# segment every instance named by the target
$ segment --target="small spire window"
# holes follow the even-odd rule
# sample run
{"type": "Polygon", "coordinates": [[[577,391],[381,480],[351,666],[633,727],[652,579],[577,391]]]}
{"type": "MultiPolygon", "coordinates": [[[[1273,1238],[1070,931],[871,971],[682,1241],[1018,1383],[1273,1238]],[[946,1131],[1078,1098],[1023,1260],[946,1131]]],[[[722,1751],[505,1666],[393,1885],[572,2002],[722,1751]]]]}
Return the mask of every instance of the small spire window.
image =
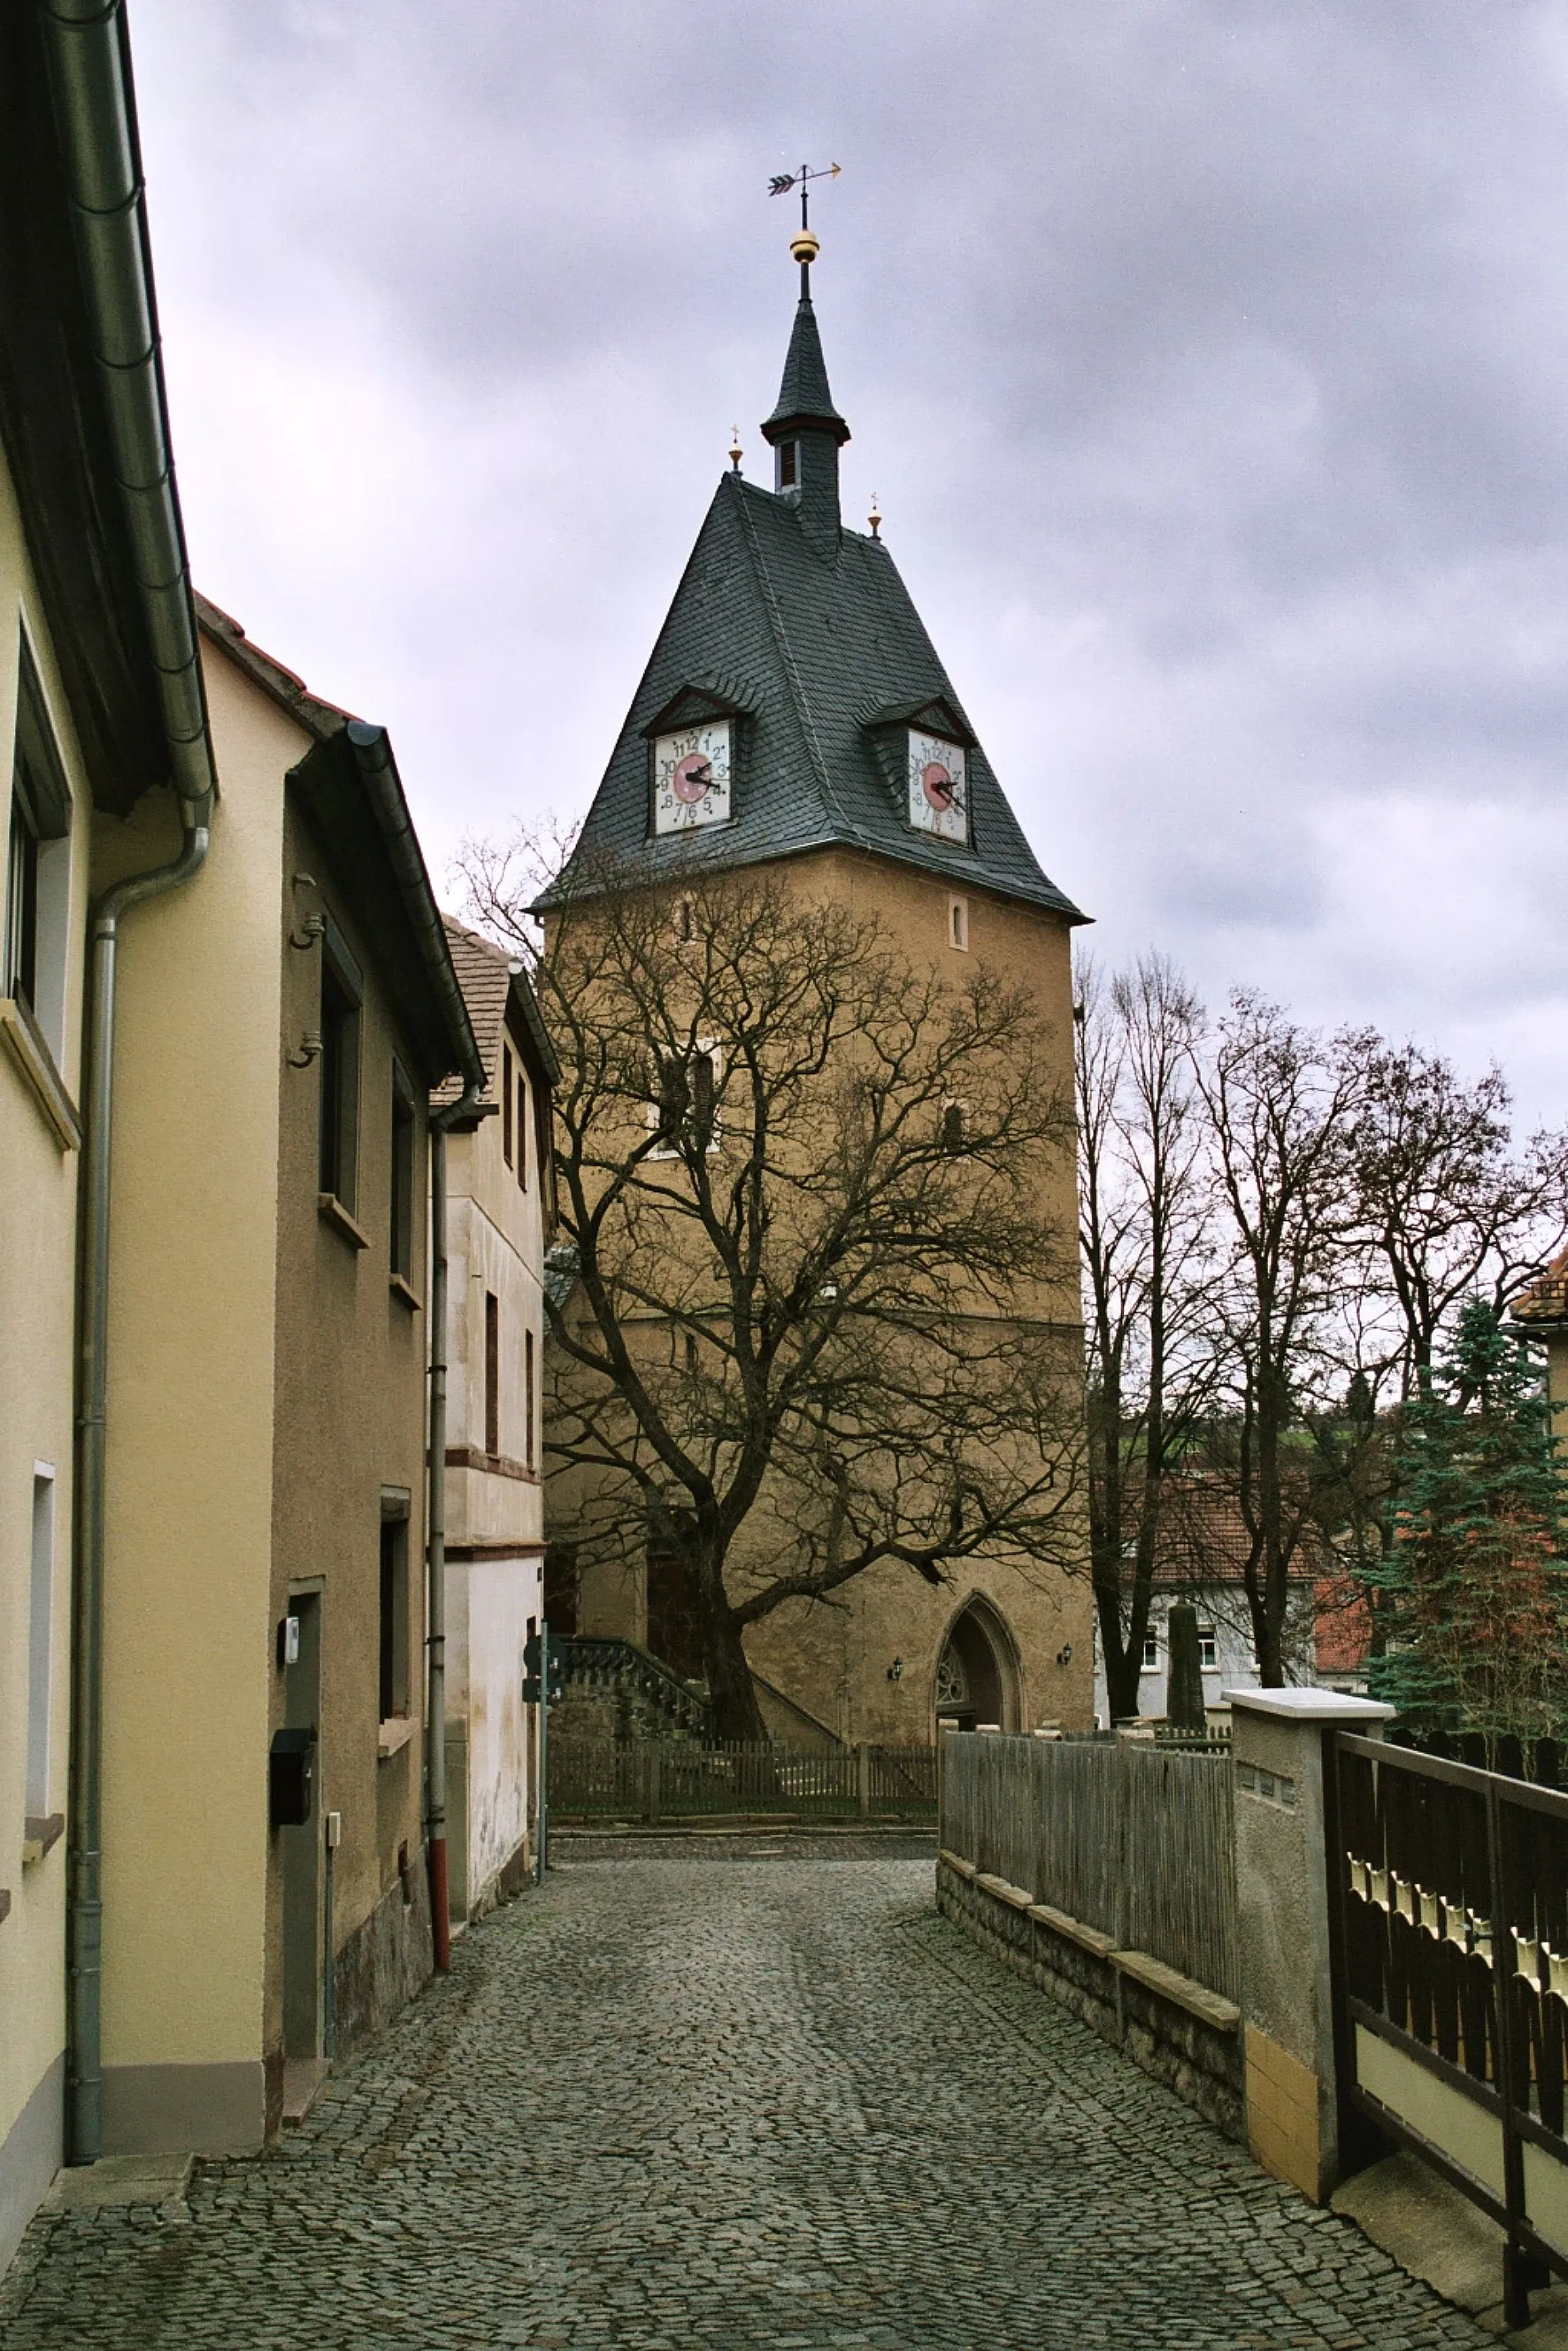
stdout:
{"type": "Polygon", "coordinates": [[[798,483],[798,444],[792,440],[779,443],[778,449],[778,486],[780,491],[795,487],[798,483]]]}

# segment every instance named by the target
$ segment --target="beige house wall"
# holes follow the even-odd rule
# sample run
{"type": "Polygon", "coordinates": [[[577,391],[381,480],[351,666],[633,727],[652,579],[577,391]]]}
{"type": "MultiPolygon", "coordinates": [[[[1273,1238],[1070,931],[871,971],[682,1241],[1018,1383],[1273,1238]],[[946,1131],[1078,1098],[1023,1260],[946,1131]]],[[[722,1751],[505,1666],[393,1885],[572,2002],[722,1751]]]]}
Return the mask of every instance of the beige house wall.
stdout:
{"type": "MultiPolygon", "coordinates": [[[[122,928],[111,1207],[104,1691],[104,1968],[105,2150],[257,2144],[264,2125],[262,1913],[267,1859],[265,1767],[273,1459],[274,1295],[277,1220],[280,767],[298,753],[295,730],[268,710],[243,706],[238,684],[214,663],[209,681],[222,785],[208,861],[191,885],[133,911],[122,928]]],[[[174,854],[180,835],[169,795],[152,794],[122,823],[99,822],[94,888],[174,854]]]]}
{"type": "MultiPolygon", "coordinates": [[[[1093,1624],[1085,1507],[1073,1505],[1063,1521],[1064,1568],[1000,1556],[956,1568],[952,1582],[934,1589],[911,1571],[891,1565],[868,1573],[822,1603],[790,1602],[746,1633],[747,1653],[756,1673],[837,1739],[923,1743],[933,1735],[936,1665],[952,1623],[972,1599],[988,1604],[1001,1665],[1007,1727],[1026,1729],[1045,1721],[1085,1729],[1092,1720],[1093,1624]]],[[[1060,1275],[1038,1295],[1019,1300],[1019,1309],[1058,1325],[1071,1375],[1082,1359],[1077,1263],[1075,1167],[1070,1141],[1072,1098],[1072,1009],[1070,925],[1056,914],[870,855],[832,849],[771,868],[803,900],[831,900],[877,921],[908,964],[961,984],[978,963],[1032,992],[1048,1035],[1064,1113],[1064,1144],[1047,1180],[1039,1212],[1060,1238],[1060,1275]],[[951,946],[953,896],[964,898],[966,949],[951,946]]],[[[647,1641],[647,1615],[642,1573],[606,1559],[585,1568],[580,1593],[579,1630],[647,1641]]],[[[789,1555],[790,1494],[770,1480],[731,1556],[730,1590],[738,1593],[789,1555]]],[[[548,1512],[552,1535],[568,1540],[581,1507],[581,1473],[559,1473],[551,1478],[548,1512]]],[[[766,1705],[777,1733],[789,1736],[789,1710],[766,1705]]],[[[669,1342],[651,1326],[643,1343],[656,1349],[669,1342]]]]}
{"type": "MultiPolygon", "coordinates": [[[[29,1840],[26,1820],[65,1813],[68,1759],[76,1206],[79,1157],[49,1113],[36,1069],[5,1012],[0,1016],[0,2270],[60,2162],[65,2025],[65,1844],[53,1828],[29,1840]],[[29,1787],[35,1496],[40,1487],[41,1534],[50,1538],[47,1605],[47,1743],[44,1788],[29,1787]]],[[[57,853],[64,898],[62,985],[54,1020],[57,1072],[73,1106],[79,1106],[82,981],[91,806],[26,554],[10,479],[0,460],[0,746],[5,747],[7,808],[21,632],[26,629],[73,801],[71,831],[57,853]]]]}
{"type": "MultiPolygon", "coordinates": [[[[374,949],[354,909],[353,878],[336,872],[292,791],[269,899],[283,956],[281,1048],[275,1040],[277,1154],[277,1336],[272,1551],[267,1604],[269,1629],[288,1613],[291,1596],[315,1592],[321,1613],[321,1685],[316,1807],[341,1814],[342,1840],[333,1857],[334,1959],[340,1959],[384,1912],[384,1974],[401,1974],[404,1897],[423,1902],[423,1826],[425,1311],[392,1281],[391,1167],[394,1058],[411,1079],[415,1104],[413,1266],[425,1265],[427,1127],[423,1092],[392,1025],[376,977],[374,949]],[[357,1164],[353,1213],[364,1247],[319,1208],[319,1070],[292,1066],[287,1056],[319,1021],[321,949],[287,946],[308,915],[324,909],[335,921],[366,976],[361,1019],[357,1164]],[[385,1756],[379,1744],[380,1553],[383,1503],[407,1498],[406,1573],[402,1650],[410,1737],[385,1756]]],[[[277,1834],[268,1841],[267,2048],[278,2050],[282,2032],[283,1844],[277,1834]]],[[[270,1674],[270,1729],[284,1723],[284,1679],[270,1674]]],[[[345,2014],[343,2032],[350,2038],[363,2019],[345,2014]]],[[[248,684],[242,688],[263,711],[271,706],[248,684]]],[[[227,729],[214,718],[221,757],[227,729]]],[[[289,765],[307,748],[299,735],[289,765]]]]}

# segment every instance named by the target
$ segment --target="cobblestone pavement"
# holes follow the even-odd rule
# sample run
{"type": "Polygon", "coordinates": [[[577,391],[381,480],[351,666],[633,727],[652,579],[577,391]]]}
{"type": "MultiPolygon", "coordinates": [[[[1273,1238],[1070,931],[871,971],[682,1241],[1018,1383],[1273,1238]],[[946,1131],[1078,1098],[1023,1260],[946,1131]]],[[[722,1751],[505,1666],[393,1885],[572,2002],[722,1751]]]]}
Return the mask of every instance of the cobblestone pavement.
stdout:
{"type": "Polygon", "coordinates": [[[463,1938],[453,1972],[327,2089],[305,2125],[263,2158],[198,2165],[185,2223],[138,2210],[41,2218],[0,2290],[0,2340],[8,2351],[455,2351],[455,2346],[634,2347],[642,2351],[1247,2351],[1487,2346],[1493,2339],[1398,2271],[1353,2228],[1277,2187],[1158,2086],[972,1946],[933,1911],[930,1861],[785,1857],[713,1865],[677,1858],[579,1863],[463,1938]]]}

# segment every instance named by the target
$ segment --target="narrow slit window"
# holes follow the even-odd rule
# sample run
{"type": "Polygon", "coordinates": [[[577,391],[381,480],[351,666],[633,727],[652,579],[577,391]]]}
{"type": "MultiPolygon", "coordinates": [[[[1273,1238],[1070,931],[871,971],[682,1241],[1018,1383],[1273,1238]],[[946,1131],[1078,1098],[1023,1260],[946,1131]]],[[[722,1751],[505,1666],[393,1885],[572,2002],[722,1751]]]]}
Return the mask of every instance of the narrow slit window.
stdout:
{"type": "Polygon", "coordinates": [[[782,490],[796,486],[798,480],[798,444],[791,440],[779,444],[778,454],[778,471],[779,487],[782,490]]]}
{"type": "Polygon", "coordinates": [[[499,1301],[496,1294],[486,1292],[485,1301],[485,1450],[492,1458],[499,1454],[499,1379],[500,1372],[499,1301]]]}
{"type": "Polygon", "coordinates": [[[506,1165],[511,1167],[514,1163],[514,1124],[513,1060],[509,1048],[503,1047],[502,1118],[503,1129],[503,1154],[506,1165]]]}
{"type": "Polygon", "coordinates": [[[526,1466],[530,1471],[536,1467],[536,1343],[534,1332],[530,1330],[525,1335],[524,1381],[526,1422],[525,1456],[526,1466]]]}
{"type": "Polygon", "coordinates": [[[948,901],[948,935],[950,947],[958,951],[967,951],[968,947],[968,922],[967,899],[955,895],[948,901]]]}
{"type": "Polygon", "coordinates": [[[527,1080],[519,1063],[517,1073],[516,1094],[516,1171],[518,1188],[526,1191],[528,1185],[528,1100],[527,1080]]]}
{"type": "Polygon", "coordinates": [[[390,1190],[390,1252],[392,1274],[413,1283],[414,1213],[415,1115],[412,1089],[402,1071],[394,1063],[392,1078],[390,1190]]]}
{"type": "Polygon", "coordinates": [[[53,1472],[38,1467],[33,1479],[26,1810],[27,1815],[47,1816],[52,1809],[49,1801],[52,1784],[50,1729],[53,1639],[55,1524],[55,1483],[53,1472]]]}
{"type": "Polygon", "coordinates": [[[381,1525],[378,1668],[378,1706],[380,1720],[387,1721],[408,1712],[408,1520],[401,1517],[383,1518],[381,1525]]]}
{"type": "Polygon", "coordinates": [[[361,982],[358,971],[329,916],[323,945],[320,1005],[319,1189],[351,1212],[355,1204],[361,982]]]}
{"type": "Polygon", "coordinates": [[[950,1102],[943,1106],[941,1128],[941,1146],[944,1153],[954,1156],[962,1155],[967,1148],[965,1113],[961,1103],[950,1102]]]}

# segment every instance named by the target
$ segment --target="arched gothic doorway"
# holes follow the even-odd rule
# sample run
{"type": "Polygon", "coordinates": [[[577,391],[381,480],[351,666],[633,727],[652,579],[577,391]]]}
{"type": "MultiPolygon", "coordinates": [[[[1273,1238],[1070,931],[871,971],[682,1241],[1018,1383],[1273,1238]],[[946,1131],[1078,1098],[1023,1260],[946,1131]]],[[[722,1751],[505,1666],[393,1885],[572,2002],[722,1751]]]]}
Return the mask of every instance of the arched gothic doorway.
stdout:
{"type": "Polygon", "coordinates": [[[1013,1730],[1019,1722],[1018,1681],[1011,1640],[998,1614],[978,1597],[970,1600],[950,1626],[936,1665],[936,1711],[938,1719],[969,1731],[985,1725],[1013,1730]]]}

